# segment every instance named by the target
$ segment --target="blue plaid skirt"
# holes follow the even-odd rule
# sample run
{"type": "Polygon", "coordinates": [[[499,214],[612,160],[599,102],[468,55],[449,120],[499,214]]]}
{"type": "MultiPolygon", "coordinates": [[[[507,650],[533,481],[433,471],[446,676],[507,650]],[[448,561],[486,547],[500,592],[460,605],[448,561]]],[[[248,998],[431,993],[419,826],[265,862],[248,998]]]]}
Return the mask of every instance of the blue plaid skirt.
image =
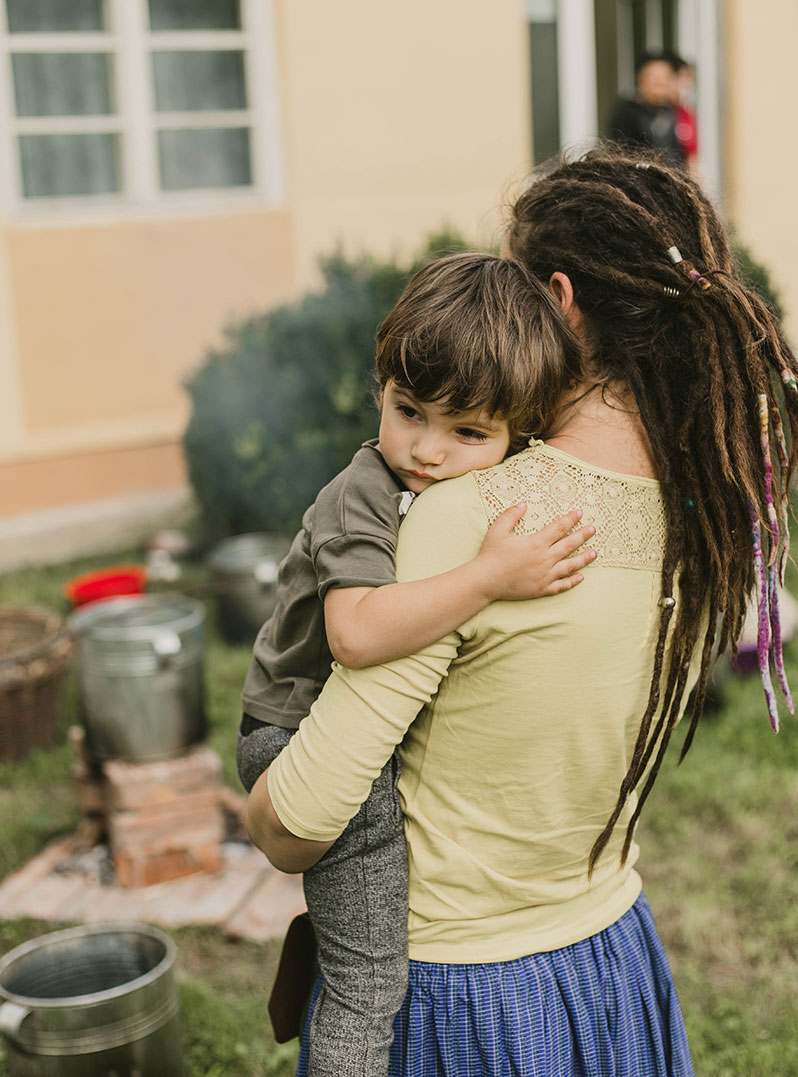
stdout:
{"type": "MultiPolygon", "coordinates": [[[[682,1077],[694,1077],[683,1020],[666,957],[647,900],[641,895],[633,907],[614,924],[592,937],[562,949],[499,963],[464,965],[411,962],[408,994],[396,1020],[389,1077],[682,1077]]],[[[307,1077],[307,1024],[296,1077],[307,1077]]]]}

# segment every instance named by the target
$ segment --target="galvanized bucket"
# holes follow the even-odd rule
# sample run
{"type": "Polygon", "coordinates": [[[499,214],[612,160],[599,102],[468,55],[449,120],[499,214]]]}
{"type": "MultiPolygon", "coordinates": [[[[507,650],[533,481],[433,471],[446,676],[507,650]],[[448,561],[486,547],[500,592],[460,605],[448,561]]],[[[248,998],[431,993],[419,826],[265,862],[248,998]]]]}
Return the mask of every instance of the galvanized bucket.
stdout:
{"type": "Polygon", "coordinates": [[[173,972],[176,949],[169,938],[152,927],[135,923],[106,923],[53,932],[15,948],[0,961],[0,1031],[6,1039],[9,1077],[178,1077],[183,1074],[179,1021],[179,1006],[173,972]]]}
{"type": "Polygon", "coordinates": [[[174,757],[204,737],[206,731],[203,680],[203,633],[205,609],[199,601],[180,595],[138,595],[99,601],[78,609],[67,617],[67,626],[77,642],[78,671],[88,751],[99,759],[117,758],[133,762],[145,762],[174,757]]]}
{"type": "Polygon", "coordinates": [[[252,642],[263,623],[271,617],[275,606],[278,567],[290,548],[290,540],[277,534],[264,532],[243,534],[224,540],[212,551],[209,560],[217,602],[218,628],[229,642],[252,642]]]}

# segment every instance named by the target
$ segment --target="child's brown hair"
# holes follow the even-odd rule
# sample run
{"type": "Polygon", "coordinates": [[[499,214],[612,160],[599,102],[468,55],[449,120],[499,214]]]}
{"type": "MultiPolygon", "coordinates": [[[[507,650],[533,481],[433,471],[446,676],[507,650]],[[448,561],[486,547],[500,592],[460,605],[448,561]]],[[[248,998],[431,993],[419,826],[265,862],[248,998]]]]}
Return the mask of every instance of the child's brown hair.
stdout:
{"type": "Polygon", "coordinates": [[[509,422],[512,452],[522,448],[531,436],[544,434],[564,390],[579,380],[581,369],[581,348],[551,295],[520,263],[484,253],[457,253],[434,261],[417,272],[377,331],[376,373],[381,390],[390,379],[422,401],[443,401],[451,412],[479,409],[509,422]]]}
{"type": "Polygon", "coordinates": [[[748,597],[759,591],[759,660],[772,720],[778,722],[768,663],[772,660],[789,699],[782,666],[778,606],[779,575],[787,545],[787,492],[798,453],[798,365],[769,308],[742,283],[722,223],[697,182],[652,154],[604,145],[575,161],[555,163],[539,174],[514,206],[509,238],[512,253],[545,282],[558,270],[570,278],[592,350],[591,361],[597,383],[621,382],[632,391],[657,464],[666,511],[667,530],[662,577],[663,604],[650,690],[633,757],[611,818],[592,849],[591,868],[602,851],[629,795],[641,783],[639,798],[626,835],[624,858],[641,808],[651,788],[681,710],[692,654],[701,649],[701,668],[682,756],[687,751],[701,715],[715,643],[722,653],[740,637],[748,597]]]}

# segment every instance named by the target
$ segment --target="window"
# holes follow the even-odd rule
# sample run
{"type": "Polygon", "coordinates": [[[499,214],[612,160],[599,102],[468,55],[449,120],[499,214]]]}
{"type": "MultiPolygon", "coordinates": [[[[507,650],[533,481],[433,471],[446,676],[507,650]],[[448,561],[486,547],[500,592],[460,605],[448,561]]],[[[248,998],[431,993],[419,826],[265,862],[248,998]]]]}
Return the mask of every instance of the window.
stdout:
{"type": "Polygon", "coordinates": [[[227,200],[254,196],[272,203],[280,202],[280,163],[271,0],[0,0],[0,37],[8,99],[0,103],[9,116],[8,183],[14,210],[24,214],[78,205],[144,205],[222,196],[227,200]]]}
{"type": "Polygon", "coordinates": [[[526,6],[529,29],[529,47],[531,78],[531,89],[533,162],[538,163],[557,153],[560,148],[560,118],[557,9],[556,0],[527,0],[526,6]]]}

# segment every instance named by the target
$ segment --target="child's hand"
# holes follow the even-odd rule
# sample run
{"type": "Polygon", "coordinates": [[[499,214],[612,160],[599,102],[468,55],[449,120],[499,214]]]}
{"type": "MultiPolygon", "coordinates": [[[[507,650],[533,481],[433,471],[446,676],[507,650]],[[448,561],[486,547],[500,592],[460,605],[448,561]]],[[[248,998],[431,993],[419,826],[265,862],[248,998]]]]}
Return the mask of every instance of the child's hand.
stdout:
{"type": "Polygon", "coordinates": [[[595,559],[595,551],[591,549],[576,551],[595,534],[595,529],[590,523],[572,532],[581,518],[581,510],[573,510],[532,534],[514,534],[513,529],[526,511],[526,504],[519,504],[508,509],[490,526],[477,557],[486,573],[487,588],[493,600],[512,600],[529,599],[556,594],[574,587],[584,579],[579,570],[595,559]]]}

